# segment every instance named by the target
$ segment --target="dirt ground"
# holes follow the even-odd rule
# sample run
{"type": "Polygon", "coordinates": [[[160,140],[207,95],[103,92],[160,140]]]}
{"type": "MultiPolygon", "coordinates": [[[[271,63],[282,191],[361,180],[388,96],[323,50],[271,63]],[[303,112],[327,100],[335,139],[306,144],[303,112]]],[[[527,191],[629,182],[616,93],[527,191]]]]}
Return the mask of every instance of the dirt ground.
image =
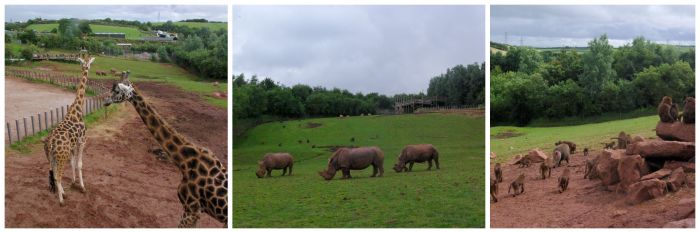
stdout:
{"type": "MultiPolygon", "coordinates": [[[[5,172],[5,225],[12,228],[17,227],[176,227],[183,212],[176,192],[176,188],[181,178],[176,166],[169,162],[157,160],[154,155],[147,152],[149,148],[156,147],[156,143],[129,102],[120,105],[119,110],[100,122],[89,127],[83,170],[87,193],[82,193],[76,189],[70,189],[71,171],[67,167],[62,181],[66,190],[67,199],[65,207],[60,207],[56,196],[48,192],[48,163],[40,144],[34,145],[30,154],[20,154],[14,151],[8,151],[5,160],[6,167],[5,172]]],[[[195,94],[186,93],[175,87],[154,83],[136,83],[135,85],[167,120],[182,134],[194,142],[211,149],[223,163],[227,164],[227,110],[208,105],[195,94]]],[[[198,227],[221,227],[224,225],[202,213],[198,227]]]]}
{"type": "MultiPolygon", "coordinates": [[[[45,84],[33,83],[20,78],[6,77],[5,80],[5,122],[10,122],[12,126],[12,136],[16,133],[14,123],[16,119],[22,121],[23,118],[32,116],[54,109],[59,106],[63,106],[70,105],[73,101],[76,93],[66,89],[56,87],[49,84],[45,84]]],[[[20,132],[23,136],[23,131],[20,132]]]]}
{"type": "MultiPolygon", "coordinates": [[[[499,184],[498,203],[490,202],[490,223],[492,228],[527,228],[531,227],[538,228],[552,227],[557,228],[567,227],[582,228],[600,228],[617,227],[630,228],[661,227],[667,223],[695,216],[694,212],[695,206],[695,173],[688,174],[691,183],[688,188],[684,188],[675,193],[670,193],[663,197],[647,201],[632,206],[624,204],[624,195],[606,191],[599,180],[589,180],[583,178],[585,169],[584,165],[585,159],[582,153],[578,153],[572,156],[569,168],[572,172],[567,191],[560,194],[557,188],[557,180],[563,171],[563,167],[554,169],[550,178],[542,180],[539,174],[539,162],[525,168],[520,168],[516,165],[503,165],[503,182],[499,184]],[[509,185],[521,172],[526,174],[525,192],[519,196],[513,197],[507,194],[509,185]]],[[[490,171],[493,177],[493,164],[490,171]]],[[[591,156],[600,152],[591,152],[591,156]]]]}

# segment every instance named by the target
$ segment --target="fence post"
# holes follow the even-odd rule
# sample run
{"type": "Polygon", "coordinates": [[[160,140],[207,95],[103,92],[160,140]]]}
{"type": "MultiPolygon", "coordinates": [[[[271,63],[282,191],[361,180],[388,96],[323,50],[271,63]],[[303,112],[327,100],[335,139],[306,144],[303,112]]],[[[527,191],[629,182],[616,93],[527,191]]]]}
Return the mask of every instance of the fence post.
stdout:
{"type": "Polygon", "coordinates": [[[46,129],[48,130],[49,128],[47,113],[47,112],[44,113],[44,117],[45,123],[44,121],[45,125],[44,124],[45,128],[46,129]]]}
{"type": "Polygon", "coordinates": [[[50,110],[51,125],[52,127],[54,124],[54,116],[53,109],[50,110]]]}
{"type": "Polygon", "coordinates": [[[62,120],[59,116],[59,108],[56,108],[56,123],[58,123],[62,120]]]}
{"type": "Polygon", "coordinates": [[[39,131],[42,131],[42,126],[41,121],[42,123],[41,119],[41,115],[39,112],[38,117],[39,127],[39,131]]]}
{"type": "Polygon", "coordinates": [[[10,126],[9,122],[6,122],[8,136],[8,140],[10,145],[12,144],[12,141],[11,136],[12,138],[10,126]]]}
{"type": "Polygon", "coordinates": [[[24,130],[24,134],[25,132],[24,136],[27,137],[28,133],[27,135],[27,126],[26,117],[23,118],[24,130]]]}
{"type": "Polygon", "coordinates": [[[64,119],[65,118],[64,111],[64,106],[61,106],[61,118],[64,119]]]}
{"type": "Polygon", "coordinates": [[[33,114],[31,117],[32,132],[32,135],[36,134],[35,133],[34,118],[33,114]]]}
{"type": "Polygon", "coordinates": [[[20,140],[19,127],[18,120],[15,120],[16,124],[16,128],[17,140],[18,141],[20,140]]]}

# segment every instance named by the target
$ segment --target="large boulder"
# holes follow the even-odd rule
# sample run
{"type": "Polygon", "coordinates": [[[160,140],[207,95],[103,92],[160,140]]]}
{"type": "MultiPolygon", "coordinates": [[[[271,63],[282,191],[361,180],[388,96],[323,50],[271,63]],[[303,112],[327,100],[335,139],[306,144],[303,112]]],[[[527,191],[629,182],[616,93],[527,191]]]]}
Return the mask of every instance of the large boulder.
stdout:
{"type": "Polygon", "coordinates": [[[538,149],[534,149],[529,151],[527,157],[530,159],[531,163],[538,163],[543,162],[547,159],[547,155],[545,153],[538,149]]]}
{"type": "Polygon", "coordinates": [[[596,165],[596,171],[601,181],[604,186],[608,186],[619,182],[619,177],[617,168],[619,161],[624,156],[624,150],[611,150],[607,149],[602,152],[602,154],[598,157],[598,161],[596,165]]]}
{"type": "Polygon", "coordinates": [[[686,186],[688,181],[687,176],[683,170],[683,168],[679,167],[672,172],[667,182],[667,186],[669,191],[674,192],[679,191],[681,187],[686,186]]]}
{"type": "Polygon", "coordinates": [[[695,142],[694,124],[687,124],[680,122],[669,123],[659,122],[656,128],[656,133],[658,137],[664,140],[672,141],[695,142]]]}
{"type": "Polygon", "coordinates": [[[629,186],[627,196],[625,197],[625,201],[628,205],[632,205],[640,203],[644,201],[649,200],[656,198],[661,197],[665,194],[666,186],[666,182],[658,179],[649,179],[640,181],[629,186]]]}
{"type": "Polygon", "coordinates": [[[632,144],[627,147],[626,152],[629,155],[639,154],[644,158],[660,159],[667,160],[676,160],[687,161],[694,157],[695,153],[695,146],[694,142],[663,141],[659,140],[650,140],[632,144]]]}
{"type": "Polygon", "coordinates": [[[644,175],[646,176],[641,177],[641,180],[654,179],[662,179],[668,176],[672,173],[673,170],[664,168],[663,169],[657,170],[657,171],[650,174],[644,175]]]}
{"type": "Polygon", "coordinates": [[[639,181],[642,175],[642,171],[645,166],[643,160],[640,155],[634,155],[630,156],[625,156],[619,159],[617,170],[619,181],[618,190],[626,192],[628,186],[639,181]]]}
{"type": "Polygon", "coordinates": [[[666,161],[663,166],[663,169],[667,169],[672,171],[679,167],[682,167],[685,173],[694,173],[695,171],[695,167],[693,162],[670,161],[669,161],[666,161]]]}

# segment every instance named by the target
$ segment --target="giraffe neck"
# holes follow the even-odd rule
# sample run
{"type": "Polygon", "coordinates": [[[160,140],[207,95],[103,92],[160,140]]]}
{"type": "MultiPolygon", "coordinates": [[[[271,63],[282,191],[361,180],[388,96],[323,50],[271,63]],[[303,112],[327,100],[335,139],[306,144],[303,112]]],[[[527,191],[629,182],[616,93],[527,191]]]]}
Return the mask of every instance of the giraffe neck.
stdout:
{"type": "Polygon", "coordinates": [[[82,67],[81,77],[78,84],[76,92],[76,97],[72,105],[70,107],[75,109],[73,111],[69,111],[69,114],[76,114],[78,118],[78,119],[82,120],[83,116],[83,112],[82,110],[84,106],[85,100],[85,90],[88,78],[88,75],[89,71],[86,67],[82,67]]]}
{"type": "Polygon", "coordinates": [[[184,162],[181,154],[180,156],[179,148],[185,145],[193,145],[183,137],[158,114],[152,106],[147,103],[136,89],[134,87],[133,96],[130,101],[146,126],[155,139],[164,151],[168,152],[172,159],[178,166],[184,162]]]}

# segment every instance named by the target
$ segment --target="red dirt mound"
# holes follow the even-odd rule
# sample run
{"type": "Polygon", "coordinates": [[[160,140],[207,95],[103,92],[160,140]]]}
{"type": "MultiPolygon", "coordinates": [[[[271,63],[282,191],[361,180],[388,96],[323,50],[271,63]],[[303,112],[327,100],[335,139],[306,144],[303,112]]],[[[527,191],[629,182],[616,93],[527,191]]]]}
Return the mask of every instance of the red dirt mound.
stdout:
{"type": "MultiPolygon", "coordinates": [[[[567,165],[571,171],[568,189],[560,194],[557,190],[557,178],[563,173],[564,167],[553,169],[551,177],[545,180],[539,179],[539,166],[531,166],[527,168],[520,168],[516,165],[503,165],[503,183],[499,183],[499,202],[490,204],[490,214],[491,228],[515,227],[523,228],[536,227],[662,227],[668,223],[694,217],[695,177],[695,173],[688,173],[689,187],[683,187],[677,192],[667,194],[661,197],[634,205],[626,205],[625,200],[626,194],[607,191],[598,179],[591,180],[583,179],[585,158],[581,152],[571,156],[571,165],[567,165]],[[507,194],[508,184],[522,172],[526,173],[525,190],[523,194],[513,197],[507,194]]],[[[591,156],[602,153],[592,151],[591,156]]]]}
{"type": "MultiPolygon", "coordinates": [[[[67,196],[66,206],[60,208],[56,196],[48,192],[48,165],[41,144],[34,145],[30,154],[26,155],[10,151],[5,158],[6,165],[5,174],[5,225],[10,228],[19,227],[176,227],[183,211],[177,196],[176,189],[181,177],[177,169],[172,163],[157,160],[147,149],[157,145],[130,104],[123,104],[116,113],[89,128],[83,168],[87,191],[85,194],[70,188],[71,176],[70,168],[65,169],[63,181],[67,196]]],[[[227,115],[226,110],[213,107],[203,102],[199,96],[186,93],[175,87],[156,83],[137,83],[136,85],[161,114],[182,134],[194,142],[211,149],[225,165],[227,161],[227,115]]],[[[198,227],[221,227],[224,225],[203,213],[198,227]]]]}

